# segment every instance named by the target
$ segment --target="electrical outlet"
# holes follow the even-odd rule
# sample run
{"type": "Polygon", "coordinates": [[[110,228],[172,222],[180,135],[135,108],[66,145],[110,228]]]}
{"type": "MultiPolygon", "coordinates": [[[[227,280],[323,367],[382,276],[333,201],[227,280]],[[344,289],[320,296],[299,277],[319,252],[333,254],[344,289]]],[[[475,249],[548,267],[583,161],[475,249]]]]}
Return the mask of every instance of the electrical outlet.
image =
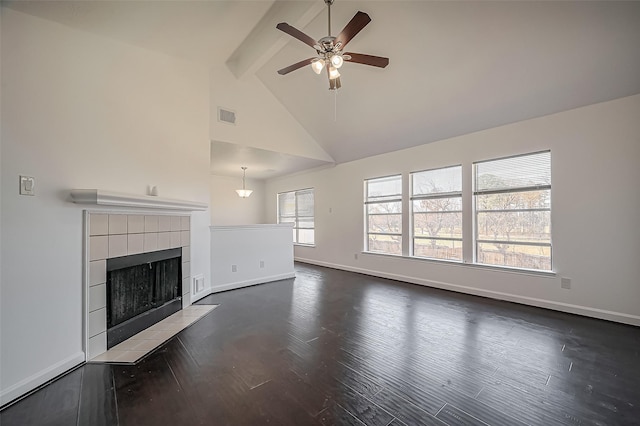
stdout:
{"type": "Polygon", "coordinates": [[[571,280],[570,278],[562,277],[561,280],[561,288],[566,289],[571,289],[571,280]]]}
{"type": "Polygon", "coordinates": [[[260,262],[260,268],[264,268],[265,264],[265,263],[262,259],[260,262]]]}
{"type": "Polygon", "coordinates": [[[357,260],[358,260],[358,253],[355,253],[354,255],[354,259],[357,260]]]}
{"type": "Polygon", "coordinates": [[[231,271],[233,272],[237,272],[237,265],[231,265],[231,271]]]}

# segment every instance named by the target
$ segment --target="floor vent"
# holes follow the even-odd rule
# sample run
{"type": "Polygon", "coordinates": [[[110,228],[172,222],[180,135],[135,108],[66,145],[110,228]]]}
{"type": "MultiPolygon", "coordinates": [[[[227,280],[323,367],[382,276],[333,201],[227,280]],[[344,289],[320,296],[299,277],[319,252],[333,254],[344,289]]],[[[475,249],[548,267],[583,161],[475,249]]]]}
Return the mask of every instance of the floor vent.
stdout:
{"type": "Polygon", "coordinates": [[[235,125],[236,123],[236,114],[234,111],[220,107],[218,109],[218,121],[227,123],[235,125]]]}
{"type": "Polygon", "coordinates": [[[194,295],[199,293],[204,290],[204,276],[202,275],[198,275],[193,277],[193,293],[194,295]]]}

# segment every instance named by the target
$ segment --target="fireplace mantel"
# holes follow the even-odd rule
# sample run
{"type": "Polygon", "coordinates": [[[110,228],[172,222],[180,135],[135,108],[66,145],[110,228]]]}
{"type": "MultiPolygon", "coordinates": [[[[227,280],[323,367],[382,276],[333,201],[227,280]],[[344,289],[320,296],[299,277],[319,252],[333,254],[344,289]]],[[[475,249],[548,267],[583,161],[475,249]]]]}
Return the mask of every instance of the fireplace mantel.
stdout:
{"type": "Polygon", "coordinates": [[[155,209],[189,211],[199,211],[206,210],[209,206],[205,203],[186,200],[181,200],[152,196],[122,193],[102,190],[98,189],[73,189],[71,192],[71,201],[77,204],[105,206],[127,207],[132,208],[155,209]]]}

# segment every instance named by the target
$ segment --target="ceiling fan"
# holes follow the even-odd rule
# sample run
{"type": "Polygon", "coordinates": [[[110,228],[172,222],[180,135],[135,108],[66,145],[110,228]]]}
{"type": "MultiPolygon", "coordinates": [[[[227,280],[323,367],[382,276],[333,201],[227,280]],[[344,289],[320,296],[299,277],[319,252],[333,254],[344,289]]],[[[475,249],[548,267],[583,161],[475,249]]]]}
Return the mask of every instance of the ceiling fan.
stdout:
{"type": "Polygon", "coordinates": [[[357,53],[343,51],[349,41],[363,29],[371,20],[368,14],[359,11],[336,37],[331,36],[331,6],[334,0],[324,0],[328,10],[328,35],[316,41],[309,36],[287,23],[280,23],[275,27],[317,50],[317,56],[303,60],[277,71],[282,76],[310,64],[315,73],[319,74],[326,68],[329,80],[329,90],[338,90],[341,86],[339,69],[346,61],[384,68],[390,63],[388,58],[357,53]]]}

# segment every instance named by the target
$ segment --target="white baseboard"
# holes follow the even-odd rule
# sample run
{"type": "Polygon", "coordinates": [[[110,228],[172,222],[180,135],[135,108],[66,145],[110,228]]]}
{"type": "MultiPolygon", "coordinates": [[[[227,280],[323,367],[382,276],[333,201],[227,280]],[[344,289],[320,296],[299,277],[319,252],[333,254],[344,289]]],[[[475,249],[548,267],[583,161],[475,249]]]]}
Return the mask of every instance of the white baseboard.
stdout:
{"type": "Polygon", "coordinates": [[[248,280],[233,282],[214,286],[194,296],[198,300],[202,299],[202,298],[214,293],[241,288],[254,285],[286,279],[295,278],[295,272],[291,272],[256,278],[248,280]]]}
{"type": "Polygon", "coordinates": [[[15,384],[0,392],[0,407],[48,382],[49,381],[81,364],[85,361],[85,352],[79,352],[75,354],[15,384]]]}
{"type": "Polygon", "coordinates": [[[371,270],[344,265],[296,257],[295,261],[368,275],[384,278],[441,289],[506,301],[564,312],[574,314],[617,322],[636,326],[640,326],[640,316],[633,315],[612,311],[536,298],[514,294],[481,289],[444,282],[430,280],[397,274],[393,274],[380,271],[371,270]]]}
{"type": "Polygon", "coordinates": [[[212,294],[211,289],[209,288],[205,288],[205,289],[191,296],[191,304],[192,304],[196,303],[199,300],[211,294],[212,294]]]}

